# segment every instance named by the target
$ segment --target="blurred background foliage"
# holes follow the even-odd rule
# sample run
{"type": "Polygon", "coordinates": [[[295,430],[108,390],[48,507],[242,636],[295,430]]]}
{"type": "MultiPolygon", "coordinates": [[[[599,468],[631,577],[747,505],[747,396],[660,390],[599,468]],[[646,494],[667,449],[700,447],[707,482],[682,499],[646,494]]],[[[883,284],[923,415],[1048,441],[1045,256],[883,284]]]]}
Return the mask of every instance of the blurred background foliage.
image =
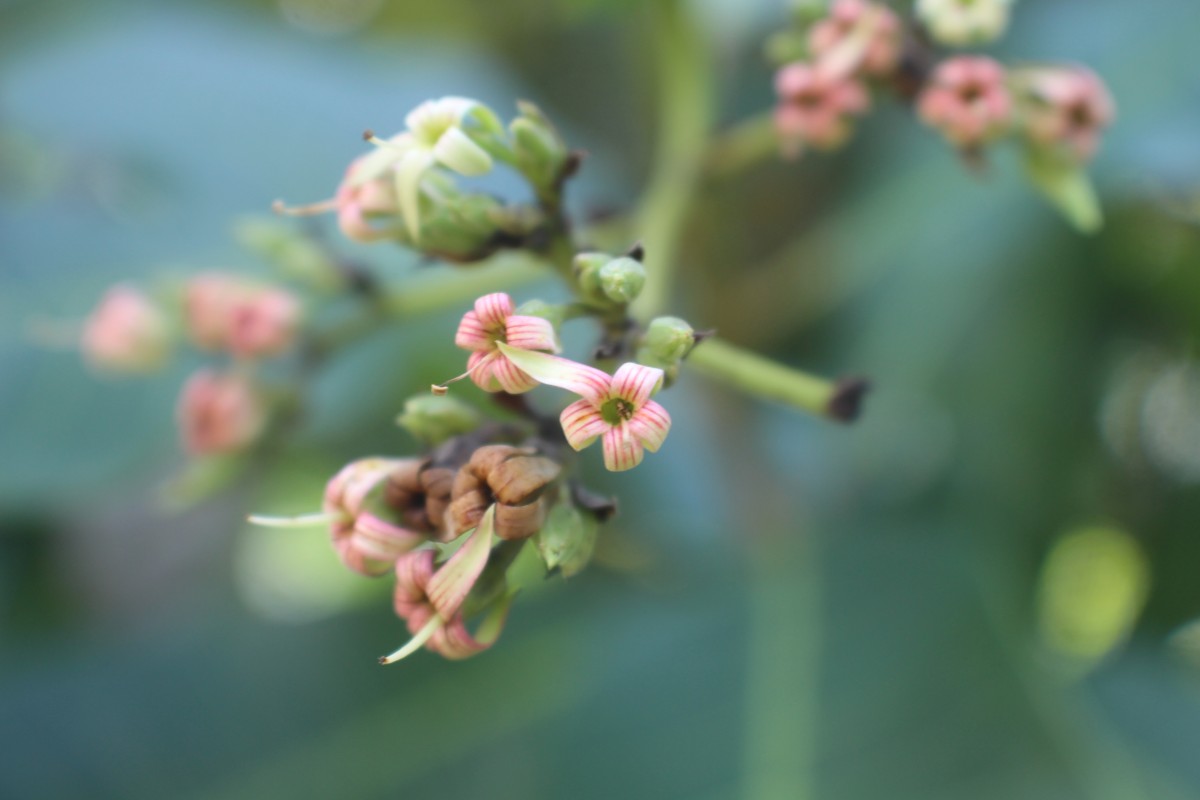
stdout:
{"type": "MultiPolygon", "coordinates": [[[[842,154],[769,164],[706,183],[688,220],[674,312],[789,363],[829,374],[868,374],[876,385],[862,421],[844,429],[686,378],[663,398],[676,420],[669,445],[632,474],[590,476],[623,502],[595,567],[521,599],[497,648],[466,664],[424,655],[384,670],[374,660],[403,639],[385,585],[342,574],[321,532],[243,530],[245,511],[300,512],[315,506],[324,478],[353,456],[416,448],[391,421],[405,398],[455,370],[454,310],[359,342],[318,377],[306,423],[287,451],[216,498],[176,513],[162,509],[163,482],[183,469],[170,411],[188,362],[153,380],[119,382],[90,375],[61,338],[110,283],[210,268],[267,269],[235,240],[232,223],[282,197],[298,202],[327,196],[367,127],[389,132],[420,99],[452,93],[478,97],[506,112],[519,96],[540,103],[591,156],[570,197],[581,218],[630,209],[646,181],[655,134],[653,3],[622,0],[280,0],[158,3],[7,0],[0,8],[0,798],[448,797],[453,798],[1180,798],[1200,798],[1200,581],[1200,235],[1200,72],[1193,58],[1200,11],[1194,0],[1024,0],[998,53],[1008,60],[1082,60],[1110,82],[1121,114],[1095,167],[1109,222],[1097,237],[1076,236],[1020,180],[1016,160],[1001,154],[984,176],[972,176],[901,108],[885,100],[842,154]]],[[[773,99],[761,41],[786,18],[777,0],[698,0],[690,5],[710,36],[723,125],[766,110],[773,99]]],[[[430,269],[402,253],[344,248],[392,279],[430,269]]]]}

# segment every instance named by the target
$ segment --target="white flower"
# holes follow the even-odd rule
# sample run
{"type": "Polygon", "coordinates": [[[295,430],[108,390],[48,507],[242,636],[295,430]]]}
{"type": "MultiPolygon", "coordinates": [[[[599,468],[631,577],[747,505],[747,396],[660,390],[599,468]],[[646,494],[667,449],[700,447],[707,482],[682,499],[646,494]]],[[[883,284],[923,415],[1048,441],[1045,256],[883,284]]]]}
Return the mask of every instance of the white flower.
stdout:
{"type": "Polygon", "coordinates": [[[982,44],[995,40],[1002,35],[1007,27],[1012,0],[918,0],[916,8],[918,14],[934,39],[943,44],[957,47],[982,44]]]}

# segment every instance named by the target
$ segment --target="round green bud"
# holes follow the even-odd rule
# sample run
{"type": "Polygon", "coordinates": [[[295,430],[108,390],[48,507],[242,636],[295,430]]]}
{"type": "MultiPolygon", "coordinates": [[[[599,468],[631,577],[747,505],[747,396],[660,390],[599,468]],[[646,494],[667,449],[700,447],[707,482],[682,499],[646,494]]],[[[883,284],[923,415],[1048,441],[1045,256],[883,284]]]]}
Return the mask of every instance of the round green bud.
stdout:
{"type": "Polygon", "coordinates": [[[641,344],[641,349],[658,361],[670,364],[676,363],[688,353],[695,343],[695,331],[685,320],[675,317],[665,316],[655,318],[649,323],[641,344]]]}
{"type": "Polygon", "coordinates": [[[605,296],[616,303],[629,303],[639,295],[645,283],[646,275],[644,266],[638,261],[629,257],[621,257],[610,261],[599,270],[599,282],[605,296]]]}
{"type": "Polygon", "coordinates": [[[595,252],[585,252],[574,256],[574,271],[580,286],[585,294],[597,294],[601,292],[599,272],[612,258],[610,254],[595,252]]]}
{"type": "Polygon", "coordinates": [[[447,395],[421,394],[406,400],[403,411],[395,421],[419,440],[436,445],[454,436],[469,432],[478,427],[482,420],[478,411],[460,400],[447,395]]]}
{"type": "Polygon", "coordinates": [[[594,550],[598,529],[597,521],[592,515],[583,513],[571,503],[562,503],[552,508],[537,536],[536,543],[537,549],[549,572],[559,572],[565,577],[570,577],[581,571],[591,559],[594,550]]]}

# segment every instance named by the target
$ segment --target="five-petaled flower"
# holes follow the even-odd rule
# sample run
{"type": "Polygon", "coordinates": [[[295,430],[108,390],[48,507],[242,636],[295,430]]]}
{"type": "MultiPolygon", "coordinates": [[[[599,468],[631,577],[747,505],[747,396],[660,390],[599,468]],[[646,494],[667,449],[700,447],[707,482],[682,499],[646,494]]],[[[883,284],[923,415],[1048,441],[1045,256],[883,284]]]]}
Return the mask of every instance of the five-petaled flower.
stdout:
{"type": "Polygon", "coordinates": [[[458,347],[471,351],[466,374],[481,388],[489,392],[505,391],[510,394],[519,394],[531,390],[538,382],[515,364],[498,348],[501,343],[526,351],[545,351],[557,353],[560,349],[554,327],[548,320],[538,317],[516,314],[512,299],[507,293],[494,293],[478,298],[473,309],[464,315],[457,330],[455,342],[458,347]]]}
{"type": "Polygon", "coordinates": [[[623,365],[611,376],[601,370],[560,357],[524,350],[500,342],[499,349],[512,362],[539,382],[575,392],[583,398],[565,407],[560,418],[566,439],[574,449],[581,450],[601,437],[605,467],[611,471],[623,471],[635,467],[642,461],[645,448],[656,453],[667,436],[671,423],[669,413],[650,397],[662,386],[663,370],[631,362],[623,365]]]}

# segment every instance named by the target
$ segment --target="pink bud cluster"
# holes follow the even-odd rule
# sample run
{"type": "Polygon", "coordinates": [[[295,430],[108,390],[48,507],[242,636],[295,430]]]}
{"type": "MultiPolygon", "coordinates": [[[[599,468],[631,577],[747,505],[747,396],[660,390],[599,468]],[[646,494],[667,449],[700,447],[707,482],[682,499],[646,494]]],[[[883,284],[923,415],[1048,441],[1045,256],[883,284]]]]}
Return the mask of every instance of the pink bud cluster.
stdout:
{"type": "Polygon", "coordinates": [[[227,273],[211,272],[194,276],[182,287],[182,301],[161,305],[131,285],[119,284],[108,291],[84,324],[79,345],[86,359],[100,369],[128,372],[149,372],[166,364],[177,329],[182,329],[195,347],[203,351],[225,353],[241,362],[237,369],[225,371],[205,368],[192,375],[183,387],[175,410],[184,450],[193,455],[226,454],[243,450],[255,442],[266,428],[268,413],[266,398],[252,376],[256,360],[282,354],[294,344],[300,319],[300,301],[290,291],[227,273]]]}
{"type": "Polygon", "coordinates": [[[776,74],[775,87],[778,98],[775,114],[776,129],[787,155],[798,156],[806,146],[821,150],[832,150],[842,146],[852,133],[853,118],[864,114],[871,105],[865,80],[888,77],[896,69],[901,53],[901,27],[898,17],[886,6],[866,0],[835,0],[827,16],[814,24],[807,35],[811,61],[797,61],[783,66],[776,74]]]}

